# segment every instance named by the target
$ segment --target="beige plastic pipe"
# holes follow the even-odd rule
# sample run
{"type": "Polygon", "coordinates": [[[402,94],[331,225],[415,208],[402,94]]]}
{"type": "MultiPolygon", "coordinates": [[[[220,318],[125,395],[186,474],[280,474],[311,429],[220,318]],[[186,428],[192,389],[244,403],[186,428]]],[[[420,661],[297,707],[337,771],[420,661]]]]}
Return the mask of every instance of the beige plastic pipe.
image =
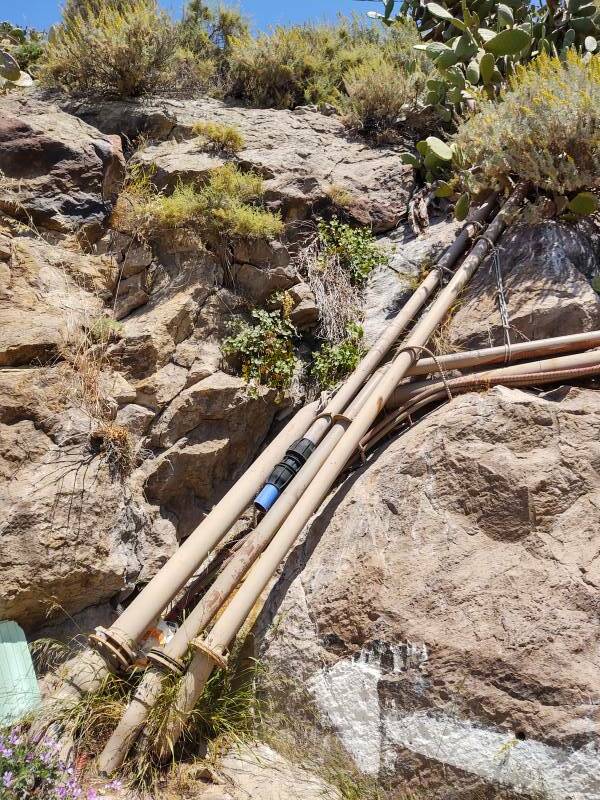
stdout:
{"type": "MultiPolygon", "coordinates": [[[[459,386],[461,382],[478,381],[482,383],[488,380],[493,380],[497,377],[504,377],[557,370],[569,369],[571,365],[585,366],[595,363],[598,353],[594,349],[581,353],[561,356],[488,370],[484,372],[467,375],[454,379],[459,386]]],[[[444,381],[436,379],[431,381],[419,381],[403,384],[397,387],[391,395],[386,404],[386,408],[393,409],[398,408],[425,390],[434,389],[444,389],[444,381]]],[[[452,380],[446,381],[452,387],[452,380]]]]}
{"type": "MultiPolygon", "coordinates": [[[[393,320],[362,360],[354,371],[336,393],[320,416],[306,432],[305,437],[317,444],[329,427],[334,416],[342,412],[394,344],[405,327],[403,320],[405,316],[404,311],[405,306],[393,320]]],[[[443,271],[449,269],[465,251],[469,243],[478,232],[480,223],[487,219],[497,202],[497,193],[491,193],[474,212],[471,218],[461,230],[453,243],[445,252],[436,264],[435,270],[430,273],[432,281],[437,277],[436,286],[440,281],[443,271]]]]}
{"type": "MultiPolygon", "coordinates": [[[[190,643],[212,620],[228,597],[269,542],[293,506],[297,495],[307,486],[339,439],[333,431],[328,434],[245,542],[200,601],[182,623],[171,641],[160,649],[166,658],[179,660],[185,655],[190,643]]],[[[151,664],[116,728],[98,759],[98,770],[104,774],[110,774],[119,768],[142,728],[160,695],[164,671],[151,664]]],[[[361,407],[381,376],[378,371],[368,382],[350,406],[349,414],[353,407],[361,407]]]]}
{"type": "MultiPolygon", "coordinates": [[[[154,622],[173,597],[182,587],[251,501],[270,473],[272,467],[285,453],[288,447],[305,432],[316,441],[323,435],[335,413],[340,413],[382,359],[397,337],[392,324],[361,362],[355,371],[331,400],[320,419],[290,440],[286,447],[281,451],[272,444],[262,454],[194,532],[190,536],[110,628],[108,632],[126,643],[136,643],[154,622]]],[[[440,270],[452,263],[466,248],[470,240],[478,230],[478,223],[487,217],[496,203],[497,195],[492,193],[475,212],[472,220],[464,228],[438,264],[440,270]]]]}
{"type": "Polygon", "coordinates": [[[164,734],[156,744],[156,753],[161,758],[167,758],[183,729],[187,718],[202,693],[207,679],[216,665],[222,665],[228,647],[296,539],[329,490],[400,380],[417,358],[419,347],[425,345],[487,253],[491,242],[495,242],[522,203],[526,192],[526,185],[520,184],[488,228],[485,237],[478,240],[453,277],[418,323],[406,341],[406,345],[396,356],[378,382],[367,402],[359,409],[349,425],[347,420],[335,423],[327,438],[336,435],[336,429],[341,428],[342,436],[304,493],[298,497],[293,509],[269,545],[249,573],[205,639],[192,642],[197,651],[181,681],[164,734]]]}
{"type": "Polygon", "coordinates": [[[593,331],[586,333],[580,333],[512,344],[509,348],[505,345],[439,356],[435,358],[422,358],[408,371],[407,376],[413,376],[432,374],[438,372],[440,366],[445,370],[461,369],[488,364],[538,357],[548,353],[554,354],[571,352],[600,345],[600,331],[593,331]]]}
{"type": "MultiPolygon", "coordinates": [[[[183,657],[191,640],[205,628],[258,556],[266,546],[293,506],[298,496],[308,485],[343,433],[343,429],[340,425],[335,436],[328,436],[315,451],[275,504],[251,534],[202,599],[182,624],[171,641],[162,649],[167,658],[179,660],[183,657]]],[[[485,219],[494,207],[497,198],[493,195],[477,209],[475,218],[466,225],[450,248],[444,253],[437,266],[427,277],[361,362],[355,371],[335,395],[323,412],[324,420],[318,419],[304,436],[316,441],[321,438],[323,429],[319,424],[325,421],[325,430],[335,415],[341,413],[365,378],[383,358],[415,315],[438,286],[443,269],[450,267],[466,248],[476,229],[473,223],[485,219]]],[[[160,671],[150,668],[99,758],[99,770],[109,775],[119,767],[146,720],[160,693],[162,678],[160,671]]],[[[363,405],[381,376],[379,371],[374,374],[353,401],[346,413],[352,415],[363,405]]]]}
{"type": "MultiPolygon", "coordinates": [[[[154,622],[172,598],[195,571],[206,556],[224,536],[254,498],[274,466],[283,456],[291,444],[303,435],[319,413],[319,403],[315,401],[299,410],[283,429],[256,459],[252,469],[248,469],[216,505],[202,522],[116,621],[109,630],[129,643],[135,643],[154,622]]],[[[112,667],[101,654],[90,648],[72,658],[57,670],[58,686],[49,696],[46,702],[48,706],[75,698],[98,688],[112,667]]]]}
{"type": "Polygon", "coordinates": [[[361,441],[360,446],[363,451],[371,449],[384,437],[418,410],[436,402],[449,399],[448,390],[453,396],[482,388],[490,388],[497,385],[514,386],[523,386],[540,385],[567,380],[573,380],[600,373],[600,350],[595,350],[581,354],[575,354],[556,359],[548,359],[521,365],[523,369],[516,372],[511,371],[507,368],[482,372],[450,379],[446,383],[438,382],[429,383],[417,393],[378,423],[361,441]]]}

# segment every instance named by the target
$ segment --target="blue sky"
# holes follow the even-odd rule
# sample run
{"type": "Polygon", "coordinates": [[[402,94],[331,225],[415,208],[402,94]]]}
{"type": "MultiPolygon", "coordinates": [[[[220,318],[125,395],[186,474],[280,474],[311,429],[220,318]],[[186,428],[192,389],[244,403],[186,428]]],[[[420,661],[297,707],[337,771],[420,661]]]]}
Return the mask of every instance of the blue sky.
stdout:
{"type": "MultiPolygon", "coordinates": [[[[340,11],[350,13],[354,11],[365,14],[367,10],[377,8],[377,3],[363,2],[359,0],[301,0],[301,2],[281,0],[239,0],[230,4],[239,6],[246,15],[250,17],[254,28],[263,29],[274,24],[315,20],[332,19],[340,11]]],[[[59,20],[61,0],[0,0],[0,20],[6,20],[19,25],[27,25],[38,28],[46,28],[59,20]]],[[[175,14],[179,14],[184,0],[161,0],[161,5],[175,14]]]]}

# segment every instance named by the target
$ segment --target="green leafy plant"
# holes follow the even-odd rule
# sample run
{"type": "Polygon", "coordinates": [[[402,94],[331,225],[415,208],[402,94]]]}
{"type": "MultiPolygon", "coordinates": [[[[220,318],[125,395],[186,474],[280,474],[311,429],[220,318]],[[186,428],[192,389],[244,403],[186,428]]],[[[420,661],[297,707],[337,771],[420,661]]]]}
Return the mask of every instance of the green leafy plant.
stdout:
{"type": "Polygon", "coordinates": [[[354,283],[359,284],[365,280],[374,267],[386,261],[384,255],[378,246],[371,232],[365,228],[354,228],[347,224],[340,221],[336,216],[329,221],[319,220],[318,225],[318,234],[321,247],[325,257],[335,257],[339,260],[340,266],[346,270],[354,283]]]}
{"type": "Polygon", "coordinates": [[[78,93],[88,93],[121,97],[133,97],[156,90],[172,82],[177,35],[175,26],[167,14],[159,10],[155,0],[131,0],[119,3],[110,2],[97,5],[83,1],[65,16],[63,23],[56,28],[49,40],[40,76],[43,83],[78,93]]]}
{"type": "Polygon", "coordinates": [[[199,121],[192,126],[192,133],[204,140],[215,150],[230,153],[236,153],[243,149],[244,145],[244,138],[241,132],[237,127],[214,121],[199,121]]]}
{"type": "Polygon", "coordinates": [[[314,356],[311,372],[321,389],[325,389],[334,387],[356,368],[360,360],[366,351],[362,341],[364,333],[362,326],[356,323],[349,323],[346,328],[346,338],[338,344],[324,343],[314,356]]]}
{"type": "Polygon", "coordinates": [[[262,385],[274,388],[281,392],[289,388],[295,372],[297,363],[293,346],[293,342],[297,332],[289,319],[280,310],[268,311],[261,309],[255,309],[251,312],[252,322],[238,320],[234,325],[234,334],[225,339],[222,346],[223,354],[238,362],[242,377],[252,386],[262,385]]]}

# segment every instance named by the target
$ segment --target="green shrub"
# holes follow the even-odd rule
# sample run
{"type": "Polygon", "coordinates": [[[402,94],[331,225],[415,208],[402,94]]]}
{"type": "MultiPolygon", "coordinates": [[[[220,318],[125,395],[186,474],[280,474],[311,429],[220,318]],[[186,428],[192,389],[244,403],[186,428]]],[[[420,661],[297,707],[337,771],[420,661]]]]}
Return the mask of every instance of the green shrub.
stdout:
{"type": "Polygon", "coordinates": [[[477,186],[506,186],[511,178],[530,181],[538,188],[558,193],[571,192],[600,185],[600,147],[598,136],[600,125],[600,55],[586,59],[572,50],[568,52],[565,60],[543,54],[528,65],[517,68],[499,102],[483,102],[479,110],[461,124],[454,138],[460,160],[469,171],[463,172],[468,182],[477,186]]]}
{"type": "Polygon", "coordinates": [[[378,63],[382,57],[396,58],[398,42],[392,42],[393,36],[380,27],[367,25],[352,19],[341,18],[337,25],[311,25],[278,27],[268,34],[263,34],[254,39],[240,38],[233,41],[230,57],[232,92],[235,96],[246,99],[256,106],[289,108],[308,103],[331,103],[340,106],[344,95],[344,75],[350,70],[364,63],[378,63]]]}
{"type": "Polygon", "coordinates": [[[244,146],[244,137],[237,127],[214,121],[199,121],[192,126],[192,133],[203,139],[212,146],[215,150],[233,153],[239,152],[244,146]]]}
{"type": "Polygon", "coordinates": [[[234,164],[226,164],[212,171],[207,182],[199,187],[194,184],[179,182],[170,195],[156,194],[150,196],[146,194],[138,195],[137,215],[142,225],[149,229],[156,227],[173,228],[191,227],[207,235],[221,232],[231,236],[250,238],[276,238],[284,228],[280,217],[251,203],[258,201],[263,193],[262,178],[253,172],[243,173],[234,164]]]}
{"type": "Polygon", "coordinates": [[[254,309],[251,313],[253,323],[238,321],[234,326],[234,334],[223,341],[222,350],[225,355],[233,358],[239,363],[242,377],[250,384],[270,386],[281,392],[290,387],[296,368],[296,358],[294,354],[293,343],[296,331],[289,319],[279,310],[269,312],[263,309],[254,309]]]}
{"type": "Polygon", "coordinates": [[[176,41],[175,28],[168,15],[160,11],[155,0],[134,0],[119,3],[109,2],[96,7],[87,0],[77,5],[56,30],[47,47],[40,80],[47,85],[60,87],[76,93],[90,93],[120,97],[133,97],[156,90],[172,82],[176,41]]]}
{"type": "Polygon", "coordinates": [[[337,258],[341,267],[347,271],[355,284],[360,284],[365,280],[373,268],[385,260],[385,256],[377,244],[371,232],[365,228],[354,228],[347,224],[341,222],[337,217],[333,217],[331,221],[320,220],[318,224],[318,233],[321,247],[325,258],[337,258]]]}
{"type": "Polygon", "coordinates": [[[385,137],[394,140],[393,129],[408,116],[418,111],[424,96],[427,74],[422,68],[422,61],[415,59],[409,66],[398,66],[381,58],[379,62],[362,64],[345,74],[344,84],[348,97],[347,106],[349,123],[369,135],[376,135],[381,142],[385,137]]]}
{"type": "Polygon", "coordinates": [[[227,94],[229,86],[229,56],[233,39],[248,37],[248,25],[238,9],[220,5],[213,9],[201,0],[192,0],[186,6],[183,18],[177,27],[178,50],[176,54],[177,73],[174,84],[179,88],[187,86],[211,95],[221,97],[227,94]]]}
{"type": "Polygon", "coordinates": [[[214,213],[214,217],[221,222],[225,230],[232,236],[249,239],[274,239],[281,235],[284,227],[282,220],[278,215],[263,209],[243,203],[233,202],[227,208],[217,209],[214,213]]]}
{"type": "Polygon", "coordinates": [[[321,389],[327,389],[335,386],[354,370],[366,351],[362,343],[364,332],[362,326],[351,322],[346,329],[346,338],[338,344],[324,343],[314,357],[311,372],[321,389]]]}

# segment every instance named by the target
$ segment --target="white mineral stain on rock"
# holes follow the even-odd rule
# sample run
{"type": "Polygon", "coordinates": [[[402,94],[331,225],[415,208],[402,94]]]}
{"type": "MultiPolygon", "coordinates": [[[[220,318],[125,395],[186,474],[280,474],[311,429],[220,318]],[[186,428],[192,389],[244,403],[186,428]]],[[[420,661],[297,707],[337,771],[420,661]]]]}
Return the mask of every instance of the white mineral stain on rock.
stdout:
{"type": "Polygon", "coordinates": [[[320,709],[336,730],[341,741],[361,771],[374,776],[385,763],[392,767],[394,748],[402,747],[436,761],[479,776],[487,781],[509,787],[517,792],[539,791],[549,800],[600,800],[599,747],[591,743],[578,750],[555,747],[533,740],[519,741],[511,735],[484,728],[444,714],[433,715],[427,712],[403,713],[400,708],[380,708],[378,684],[384,673],[400,672],[407,667],[407,652],[411,657],[409,664],[416,667],[415,660],[427,658],[427,650],[416,645],[393,646],[393,668],[384,670],[381,665],[382,646],[376,645],[353,659],[341,660],[331,667],[320,670],[309,683],[309,687],[320,709]]]}

